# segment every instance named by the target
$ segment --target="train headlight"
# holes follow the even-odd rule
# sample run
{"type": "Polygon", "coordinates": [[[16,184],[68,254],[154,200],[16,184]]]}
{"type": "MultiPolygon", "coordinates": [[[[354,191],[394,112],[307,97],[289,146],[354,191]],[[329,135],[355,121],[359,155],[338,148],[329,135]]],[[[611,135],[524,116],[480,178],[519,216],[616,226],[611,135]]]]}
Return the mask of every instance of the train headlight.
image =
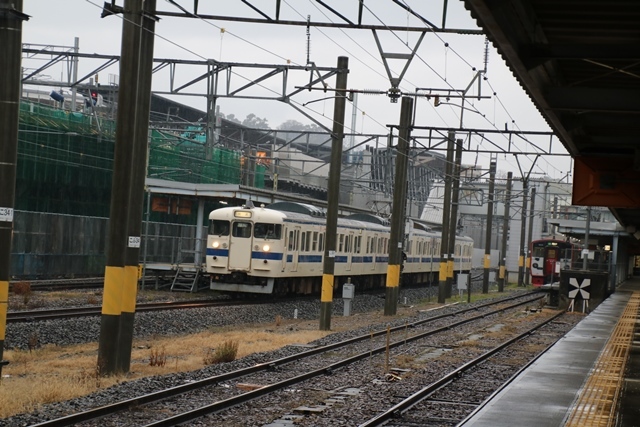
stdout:
{"type": "Polygon", "coordinates": [[[218,241],[214,241],[212,244],[213,249],[214,248],[218,248],[219,247],[219,243],[218,241]]]}
{"type": "Polygon", "coordinates": [[[270,248],[271,247],[267,244],[266,243],[263,247],[263,251],[265,252],[269,252],[270,248]]]}

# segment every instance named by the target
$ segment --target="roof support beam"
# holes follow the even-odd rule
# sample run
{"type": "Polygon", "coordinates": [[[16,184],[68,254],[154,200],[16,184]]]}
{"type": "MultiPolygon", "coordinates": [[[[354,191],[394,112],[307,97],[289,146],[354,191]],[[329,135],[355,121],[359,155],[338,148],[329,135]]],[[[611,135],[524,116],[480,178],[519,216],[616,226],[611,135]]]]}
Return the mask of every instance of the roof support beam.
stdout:
{"type": "Polygon", "coordinates": [[[621,113],[640,114],[640,90],[624,89],[615,89],[609,88],[605,89],[578,87],[548,87],[543,92],[545,99],[552,110],[570,110],[583,112],[590,111],[621,113]]]}
{"type": "Polygon", "coordinates": [[[543,44],[521,45],[519,54],[523,62],[529,70],[548,61],[556,59],[565,60],[581,60],[585,59],[598,60],[610,60],[635,61],[640,60],[640,47],[637,43],[631,44],[601,44],[585,43],[583,44],[543,44]]]}

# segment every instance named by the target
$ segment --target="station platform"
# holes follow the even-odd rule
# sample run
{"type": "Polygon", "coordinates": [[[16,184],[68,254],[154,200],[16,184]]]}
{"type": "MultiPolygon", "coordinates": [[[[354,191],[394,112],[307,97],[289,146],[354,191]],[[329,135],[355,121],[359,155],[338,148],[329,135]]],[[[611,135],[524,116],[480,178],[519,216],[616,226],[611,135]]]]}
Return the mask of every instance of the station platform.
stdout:
{"type": "Polygon", "coordinates": [[[548,351],[522,372],[509,384],[498,392],[485,405],[480,407],[458,426],[486,427],[507,426],[529,427],[590,426],[616,426],[621,427],[640,426],[640,357],[633,344],[638,345],[636,326],[640,308],[640,278],[635,277],[625,282],[548,351]]]}

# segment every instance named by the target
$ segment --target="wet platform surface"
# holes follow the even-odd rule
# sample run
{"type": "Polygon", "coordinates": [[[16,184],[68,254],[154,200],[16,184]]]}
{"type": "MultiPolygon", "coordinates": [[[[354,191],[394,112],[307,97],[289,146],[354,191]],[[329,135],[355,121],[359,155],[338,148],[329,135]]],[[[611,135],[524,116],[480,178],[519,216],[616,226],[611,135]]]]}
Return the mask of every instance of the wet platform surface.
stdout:
{"type": "MultiPolygon", "coordinates": [[[[503,389],[488,403],[479,409],[460,425],[467,427],[494,427],[498,426],[539,427],[546,426],[553,427],[564,426],[572,415],[576,406],[577,398],[593,372],[592,368],[600,356],[634,292],[640,292],[640,278],[634,278],[627,281],[621,286],[544,355],[523,372],[510,384],[503,389]]],[[[620,406],[617,410],[618,426],[640,426],[640,419],[636,416],[640,410],[640,363],[640,349],[636,349],[636,362],[632,356],[629,361],[624,375],[636,377],[622,394],[620,406]]],[[[635,353],[632,344],[631,356],[635,353]]]]}

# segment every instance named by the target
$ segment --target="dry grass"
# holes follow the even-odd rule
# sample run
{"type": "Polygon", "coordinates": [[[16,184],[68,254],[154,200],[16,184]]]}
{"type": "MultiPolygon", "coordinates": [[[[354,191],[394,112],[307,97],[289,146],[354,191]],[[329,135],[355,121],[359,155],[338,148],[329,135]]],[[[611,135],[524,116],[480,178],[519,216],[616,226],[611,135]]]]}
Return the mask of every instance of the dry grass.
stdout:
{"type": "MultiPolygon", "coordinates": [[[[98,344],[94,343],[64,347],[52,345],[23,351],[6,350],[3,357],[11,363],[3,368],[0,386],[0,419],[20,413],[30,412],[45,404],[74,398],[123,382],[145,377],[190,371],[205,367],[207,353],[226,342],[238,343],[236,358],[241,358],[253,353],[270,351],[291,344],[306,344],[330,333],[373,325],[389,319],[380,311],[348,317],[335,316],[332,320],[331,332],[319,330],[319,321],[287,320],[277,314],[272,325],[235,325],[181,337],[155,337],[134,341],[129,374],[120,376],[104,377],[98,376],[97,357],[98,344]]],[[[433,302],[421,301],[411,308],[399,307],[397,317],[414,316],[421,309],[430,308],[440,305],[433,302]]],[[[102,293],[79,293],[76,298],[93,303],[95,298],[101,303],[102,293]]],[[[47,300],[72,298],[69,292],[60,292],[59,295],[50,295],[47,300]]],[[[154,291],[141,292],[142,300],[154,300],[154,291]]],[[[409,357],[396,362],[405,365],[412,365],[409,357]]],[[[23,302],[14,299],[15,306],[23,302]]]]}
{"type": "Polygon", "coordinates": [[[66,347],[48,346],[30,351],[6,350],[3,357],[11,363],[3,368],[3,378],[0,387],[0,419],[20,413],[36,410],[40,405],[69,399],[88,394],[121,382],[149,376],[196,370],[205,367],[204,357],[211,348],[228,341],[238,343],[237,357],[241,358],[251,353],[269,351],[294,343],[306,343],[325,336],[329,332],[317,330],[317,326],[292,332],[283,320],[283,326],[267,329],[257,326],[246,326],[242,329],[223,328],[181,337],[161,337],[134,341],[130,373],[126,375],[102,378],[97,373],[97,344],[93,343],[66,347]]]}
{"type": "Polygon", "coordinates": [[[211,349],[205,354],[203,362],[207,365],[230,362],[236,359],[238,351],[239,341],[227,340],[218,345],[215,349],[211,349]]]}

